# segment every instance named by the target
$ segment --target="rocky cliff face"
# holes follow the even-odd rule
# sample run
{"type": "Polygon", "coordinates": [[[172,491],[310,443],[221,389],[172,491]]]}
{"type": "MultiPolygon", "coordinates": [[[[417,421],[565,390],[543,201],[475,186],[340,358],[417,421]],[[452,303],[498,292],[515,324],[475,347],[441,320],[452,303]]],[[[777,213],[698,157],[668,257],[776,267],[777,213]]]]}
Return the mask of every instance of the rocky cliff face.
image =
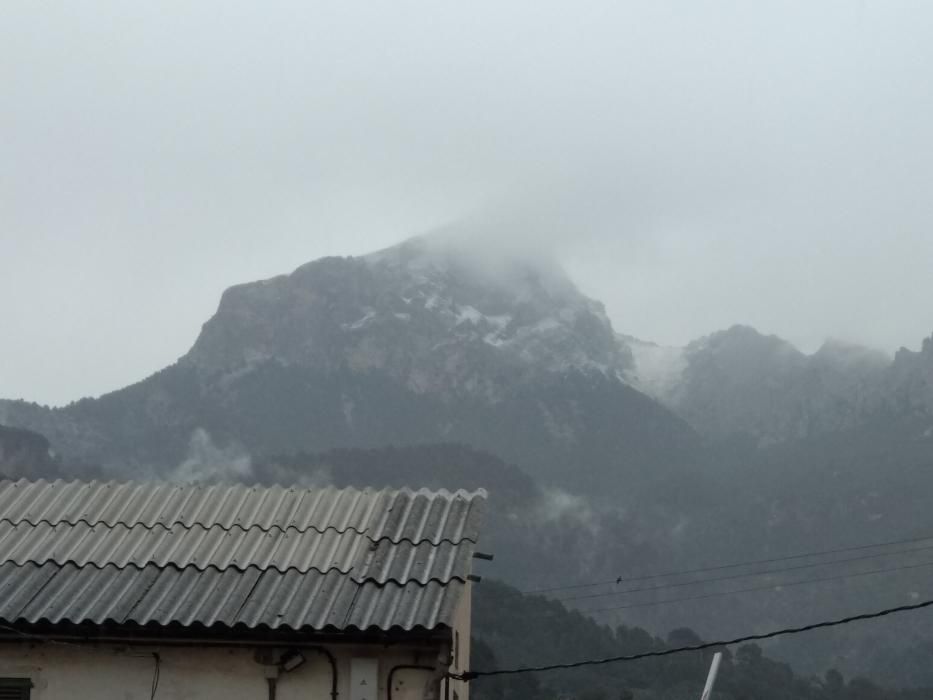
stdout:
{"type": "Polygon", "coordinates": [[[737,326],[690,344],[686,351],[687,364],[680,409],[688,420],[702,431],[715,437],[742,434],[752,436],[763,445],[808,437],[819,433],[847,428],[864,419],[878,404],[883,376],[888,360],[881,354],[838,343],[828,343],[812,356],[805,355],[788,343],[774,336],[765,336],[748,327],[737,326]]]}
{"type": "Polygon", "coordinates": [[[832,340],[808,356],[777,336],[766,336],[747,326],[736,326],[700,339],[683,348],[664,348],[630,338],[620,340],[631,348],[634,360],[626,375],[631,382],[681,415],[702,434],[716,440],[739,437],[751,439],[762,447],[849,429],[884,415],[917,413],[933,417],[933,339],[924,340],[921,351],[899,350],[893,361],[881,352],[832,340]]]}
{"type": "Polygon", "coordinates": [[[928,415],[933,415],[933,336],[923,339],[920,351],[914,352],[902,347],[896,354],[893,363],[886,377],[888,403],[896,411],[906,411],[928,415]]]}
{"type": "Polygon", "coordinates": [[[193,348],[181,362],[212,375],[236,375],[268,362],[321,372],[382,373],[418,394],[483,397],[491,402],[502,399],[504,386],[540,374],[573,370],[619,377],[632,363],[626,348],[618,344],[602,305],[582,295],[560,270],[544,262],[487,260],[462,245],[445,240],[413,239],[399,246],[361,258],[328,258],[311,263],[286,276],[230,288],[223,296],[218,312],[205,326],[193,348]]]}
{"type": "Polygon", "coordinates": [[[64,454],[119,469],[131,465],[160,469],[186,461],[193,433],[207,434],[225,449],[234,444],[253,454],[455,440],[488,449],[549,480],[595,489],[603,478],[619,485],[640,470],[651,476],[675,468],[692,455],[697,436],[680,418],[624,381],[633,364],[629,347],[620,344],[601,304],[582,295],[560,270],[546,261],[490,258],[447,238],[414,239],[362,258],[327,258],[304,265],[288,275],[230,288],[190,351],[174,365],[131,387],[56,411],[9,401],[4,406],[11,423],[42,431],[64,454]]]}
{"type": "Polygon", "coordinates": [[[851,428],[884,413],[933,415],[933,341],[927,339],[918,353],[902,349],[892,361],[881,353],[833,341],[808,356],[781,339],[741,325],[706,336],[683,348],[665,347],[616,333],[601,304],[584,296],[558,267],[543,259],[487,257],[460,239],[437,236],[410,240],[389,249],[358,258],[326,258],[303,265],[290,274],[229,288],[192,348],[176,364],[127,389],[53,410],[22,402],[0,402],[0,420],[47,435],[55,449],[86,464],[162,465],[184,461],[194,432],[254,452],[462,440],[496,452],[521,464],[536,463],[553,479],[569,460],[599,463],[612,472],[616,454],[652,469],[654,457],[674,464],[695,447],[696,431],[714,441],[738,438],[764,447],[851,428]]]}

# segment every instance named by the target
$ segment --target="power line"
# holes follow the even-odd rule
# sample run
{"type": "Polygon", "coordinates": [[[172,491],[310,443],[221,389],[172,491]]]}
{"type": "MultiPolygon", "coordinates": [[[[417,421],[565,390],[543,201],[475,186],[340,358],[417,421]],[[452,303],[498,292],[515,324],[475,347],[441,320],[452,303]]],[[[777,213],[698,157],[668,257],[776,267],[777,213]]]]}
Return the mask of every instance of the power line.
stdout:
{"type": "Polygon", "coordinates": [[[694,596],[635,603],[591,609],[576,609],[582,613],[591,613],[634,608],[654,606],[672,603],[693,601],[748,592],[772,590],[816,583],[862,577],[872,575],[933,566],[933,561],[912,565],[875,569],[870,571],[800,580],[792,582],[751,587],[694,596]]]}
{"type": "Polygon", "coordinates": [[[521,592],[528,594],[537,594],[614,584],[701,573],[739,567],[780,562],[803,558],[829,555],[889,546],[917,543],[932,540],[933,536],[922,537],[905,539],[833,549],[823,550],[763,559],[752,560],[708,566],[692,569],[648,574],[635,577],[624,577],[620,576],[615,579],[585,583],[571,584],[546,588],[530,589],[521,592]]]}
{"type": "Polygon", "coordinates": [[[901,612],[913,611],[933,606],[933,598],[919,603],[884,609],[880,611],[855,615],[839,619],[812,623],[804,626],[785,628],[765,633],[741,636],[736,638],[628,655],[622,655],[600,659],[592,659],[547,665],[522,667],[506,669],[467,671],[461,674],[451,674],[450,677],[456,680],[469,681],[481,677],[508,675],[566,669],[625,661],[631,661],[653,657],[661,657],[681,653],[724,647],[747,642],[764,640],[780,636],[798,634],[818,629],[844,625],[859,621],[878,618],[901,612]]]}
{"type": "Polygon", "coordinates": [[[561,601],[581,600],[619,595],[636,592],[662,590],[750,577],[784,573],[799,570],[867,560],[881,557],[925,551],[933,549],[933,545],[872,554],[820,562],[809,563],[788,567],[778,568],[761,571],[754,571],[682,582],[664,584],[597,593],[569,596],[554,599],[561,601]]]}

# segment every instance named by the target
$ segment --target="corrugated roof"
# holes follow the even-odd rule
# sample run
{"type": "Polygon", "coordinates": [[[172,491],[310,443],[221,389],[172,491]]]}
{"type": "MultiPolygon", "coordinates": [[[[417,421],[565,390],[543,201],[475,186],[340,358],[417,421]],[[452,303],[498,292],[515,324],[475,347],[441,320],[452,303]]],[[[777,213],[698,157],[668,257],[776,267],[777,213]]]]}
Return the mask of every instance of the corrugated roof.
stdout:
{"type": "Polygon", "coordinates": [[[346,630],[434,629],[451,622],[465,584],[459,581],[378,585],[372,582],[359,583],[333,570],[329,573],[263,570],[252,566],[244,571],[146,566],[140,569],[130,568],[65,565],[51,563],[18,565],[8,562],[0,565],[0,618],[8,623],[72,623],[203,626],[329,631],[346,630]]]}
{"type": "Polygon", "coordinates": [[[266,531],[276,529],[356,531],[373,539],[406,540],[414,543],[469,540],[477,541],[477,521],[470,517],[470,510],[483,504],[473,496],[485,494],[459,491],[340,489],[330,487],[318,489],[250,486],[235,484],[207,485],[194,484],[39,481],[0,481],[0,518],[13,523],[80,523],[171,528],[174,524],[186,527],[255,528],[266,531]]]}
{"type": "Polygon", "coordinates": [[[0,519],[0,560],[23,564],[30,562],[104,566],[114,564],[119,567],[147,565],[226,569],[256,567],[266,569],[328,572],[337,570],[357,580],[393,581],[397,582],[439,580],[466,576],[474,542],[464,539],[455,544],[445,540],[436,545],[426,540],[414,545],[406,540],[396,543],[386,539],[374,540],[354,531],[276,529],[265,531],[255,528],[225,530],[218,526],[207,528],[199,526],[150,529],[140,525],[129,527],[119,524],[112,527],[84,523],[51,525],[43,521],[35,525],[24,522],[14,524],[0,519]]]}
{"type": "Polygon", "coordinates": [[[485,498],[485,492],[334,489],[125,483],[4,481],[0,483],[0,620],[34,622],[167,624],[305,629],[429,629],[450,624],[468,574],[485,498]]]}

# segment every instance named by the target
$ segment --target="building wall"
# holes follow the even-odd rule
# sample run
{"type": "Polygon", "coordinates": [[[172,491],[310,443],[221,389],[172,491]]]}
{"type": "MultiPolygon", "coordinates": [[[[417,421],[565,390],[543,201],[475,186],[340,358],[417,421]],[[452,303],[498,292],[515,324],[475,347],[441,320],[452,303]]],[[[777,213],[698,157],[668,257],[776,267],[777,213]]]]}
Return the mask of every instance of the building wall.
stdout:
{"type": "MultiPolygon", "coordinates": [[[[0,642],[0,677],[30,677],[34,683],[33,700],[150,700],[155,667],[153,651],[161,657],[156,700],[216,699],[221,700],[268,700],[268,689],[264,668],[253,658],[257,647],[195,647],[101,644],[92,646],[46,642],[0,642]]],[[[337,659],[340,700],[384,700],[388,697],[387,686],[389,670],[397,664],[435,665],[440,654],[446,660],[448,651],[439,644],[420,647],[403,647],[327,645],[337,659]],[[378,695],[366,693],[367,688],[351,688],[351,663],[354,658],[376,659],[378,695]]],[[[277,700],[330,700],[331,670],[326,658],[312,650],[303,650],[308,662],[291,672],[282,674],[277,681],[277,700]]],[[[393,678],[393,700],[423,700],[431,687],[432,672],[420,670],[397,671],[393,678]]],[[[466,693],[458,689],[458,698],[465,700],[466,693]]],[[[464,639],[468,641],[461,631],[461,655],[464,639]]]]}
{"type": "MultiPolygon", "coordinates": [[[[454,621],[450,669],[452,673],[460,673],[470,669],[471,631],[471,620],[472,582],[467,582],[465,591],[461,599],[454,621]]],[[[458,681],[450,681],[450,700],[454,700],[455,695],[458,700],[469,700],[469,683],[458,681]]]]}

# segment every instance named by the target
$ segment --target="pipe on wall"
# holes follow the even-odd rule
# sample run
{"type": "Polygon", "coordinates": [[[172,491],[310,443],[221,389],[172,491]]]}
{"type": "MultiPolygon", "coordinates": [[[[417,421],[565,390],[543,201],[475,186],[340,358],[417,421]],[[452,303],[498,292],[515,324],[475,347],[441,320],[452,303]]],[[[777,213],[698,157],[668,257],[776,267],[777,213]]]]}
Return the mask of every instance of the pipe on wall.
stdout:
{"type": "Polygon", "coordinates": [[[337,700],[338,696],[338,672],[336,660],[333,654],[327,649],[321,646],[307,647],[316,651],[326,657],[331,667],[331,691],[330,695],[332,700],[337,700]]]}

